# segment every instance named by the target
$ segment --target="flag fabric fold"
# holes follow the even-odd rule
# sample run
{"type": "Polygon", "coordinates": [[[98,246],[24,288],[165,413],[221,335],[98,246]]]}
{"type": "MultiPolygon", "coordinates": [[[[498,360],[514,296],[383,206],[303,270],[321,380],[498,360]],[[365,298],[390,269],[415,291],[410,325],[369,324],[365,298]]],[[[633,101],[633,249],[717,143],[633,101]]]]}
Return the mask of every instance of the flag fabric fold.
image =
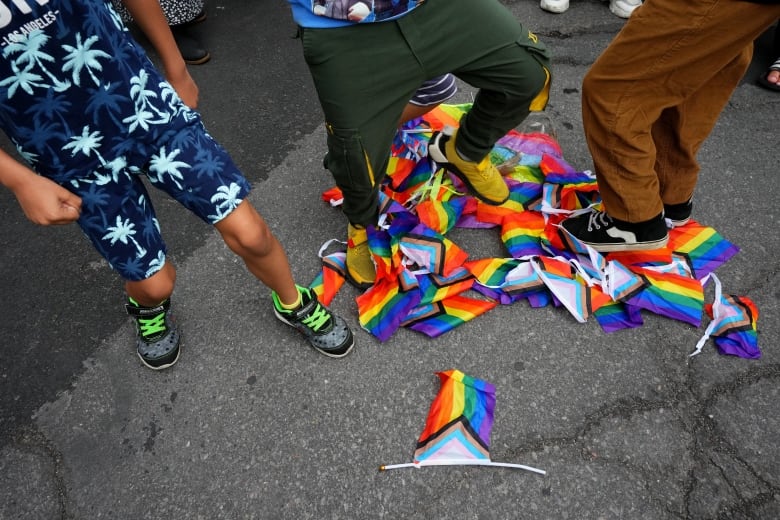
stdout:
{"type": "Polygon", "coordinates": [[[545,471],[525,465],[493,462],[490,457],[490,439],[494,418],[495,398],[495,388],[491,383],[469,376],[458,370],[450,370],[436,373],[440,381],[440,389],[430,406],[425,426],[418,440],[412,463],[388,465],[381,466],[380,471],[405,467],[415,467],[439,465],[476,465],[509,467],[524,469],[544,475],[545,471]]]}
{"type": "Polygon", "coordinates": [[[712,337],[720,353],[751,359],[756,359],[761,357],[757,339],[757,326],[758,310],[750,298],[723,294],[720,280],[712,273],[703,280],[713,279],[715,286],[715,302],[706,306],[706,311],[712,320],[709,324],[704,335],[699,341],[691,357],[700,353],[706,341],[712,337]]]}
{"type": "MultiPolygon", "coordinates": [[[[483,314],[496,305],[509,305],[524,299],[534,308],[552,305],[564,307],[581,323],[593,315],[606,333],[643,325],[642,311],[700,326],[706,309],[722,324],[711,334],[721,353],[757,358],[756,306],[746,297],[720,296],[711,304],[705,304],[703,282],[740,250],[711,228],[692,220],[688,224],[670,229],[668,247],[652,251],[619,252],[600,255],[558,226],[562,219],[602,207],[595,176],[590,171],[578,171],[567,163],[556,140],[545,134],[522,134],[513,130],[499,140],[489,156],[504,177],[511,194],[507,202],[499,206],[486,205],[472,196],[457,177],[440,168],[426,154],[432,132],[456,126],[471,105],[441,105],[422,117],[403,126],[395,136],[385,182],[381,187],[378,225],[368,227],[368,245],[378,272],[375,284],[357,299],[360,325],[384,342],[400,327],[406,327],[434,338],[483,314]],[[450,236],[456,228],[483,230],[496,234],[506,253],[503,257],[473,257],[450,236]]],[[[330,303],[343,283],[344,256],[323,256],[323,270],[311,286],[324,303],[330,303]]],[[[341,191],[334,187],[323,193],[323,199],[333,206],[341,205],[341,191]]]]}

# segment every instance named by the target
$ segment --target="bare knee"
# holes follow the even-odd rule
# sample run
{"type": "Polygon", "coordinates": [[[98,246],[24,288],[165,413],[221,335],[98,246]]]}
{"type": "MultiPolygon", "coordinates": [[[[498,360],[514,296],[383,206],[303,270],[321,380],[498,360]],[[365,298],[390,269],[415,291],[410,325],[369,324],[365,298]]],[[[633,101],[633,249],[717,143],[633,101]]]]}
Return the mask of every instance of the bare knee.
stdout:
{"type": "Polygon", "coordinates": [[[169,298],[173,291],[175,285],[176,273],[175,269],[169,261],[166,261],[162,269],[148,278],[143,280],[135,281],[126,281],[125,288],[128,296],[140,305],[148,307],[153,307],[169,298]]]}
{"type": "Polygon", "coordinates": [[[271,249],[272,234],[265,222],[261,220],[259,224],[249,228],[233,230],[233,232],[222,234],[224,240],[230,249],[239,256],[243,258],[248,256],[257,257],[261,257],[267,255],[271,249]]]}
{"type": "Polygon", "coordinates": [[[274,238],[270,229],[264,220],[253,207],[244,201],[237,209],[222,221],[215,226],[230,249],[242,258],[250,257],[262,257],[270,253],[274,238]]]}

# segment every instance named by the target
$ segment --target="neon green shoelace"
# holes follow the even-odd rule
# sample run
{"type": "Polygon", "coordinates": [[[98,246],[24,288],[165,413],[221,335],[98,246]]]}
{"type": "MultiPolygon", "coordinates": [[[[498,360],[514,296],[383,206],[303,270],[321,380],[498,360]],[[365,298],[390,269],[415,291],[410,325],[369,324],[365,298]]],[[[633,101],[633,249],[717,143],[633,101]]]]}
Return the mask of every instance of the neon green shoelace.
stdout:
{"type": "Polygon", "coordinates": [[[165,313],[163,312],[151,318],[139,318],[138,321],[141,333],[144,338],[148,338],[165,331],[165,313]]]}
{"type": "Polygon", "coordinates": [[[327,323],[329,316],[325,309],[321,305],[317,305],[314,311],[301,322],[311,329],[317,332],[327,323]]]}

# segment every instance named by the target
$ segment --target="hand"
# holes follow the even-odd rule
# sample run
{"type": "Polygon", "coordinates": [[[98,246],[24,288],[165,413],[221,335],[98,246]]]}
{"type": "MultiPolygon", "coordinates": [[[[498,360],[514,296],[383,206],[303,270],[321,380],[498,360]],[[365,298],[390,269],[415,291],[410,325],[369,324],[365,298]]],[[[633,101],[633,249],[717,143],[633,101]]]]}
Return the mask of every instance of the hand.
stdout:
{"type": "Polygon", "coordinates": [[[57,225],[66,224],[76,221],[80,216],[82,203],[81,198],[47,178],[32,173],[26,180],[13,190],[15,196],[27,218],[35,224],[44,225],[57,225]]]}
{"type": "Polygon", "coordinates": [[[168,75],[168,80],[184,103],[189,107],[193,109],[197,108],[199,100],[199,90],[195,82],[189,73],[185,66],[175,76],[168,75]]]}
{"type": "Polygon", "coordinates": [[[361,21],[365,18],[370,14],[369,6],[362,2],[358,2],[350,7],[348,11],[348,19],[351,21],[361,21]]]}
{"type": "Polygon", "coordinates": [[[128,10],[146,37],[151,42],[159,57],[167,79],[185,104],[194,109],[198,103],[198,88],[190,76],[162,9],[159,0],[121,0],[128,10]]]}

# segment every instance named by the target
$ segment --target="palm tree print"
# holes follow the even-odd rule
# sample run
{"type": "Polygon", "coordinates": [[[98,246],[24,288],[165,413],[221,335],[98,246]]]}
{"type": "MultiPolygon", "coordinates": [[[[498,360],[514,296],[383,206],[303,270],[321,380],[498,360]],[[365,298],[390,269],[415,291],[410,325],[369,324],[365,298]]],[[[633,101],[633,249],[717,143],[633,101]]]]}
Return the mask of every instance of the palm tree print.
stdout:
{"type": "Polygon", "coordinates": [[[169,122],[172,114],[159,110],[150,100],[158,98],[158,91],[147,88],[150,77],[146,70],[141,69],[137,76],[132,77],[130,81],[131,85],[130,94],[134,101],[136,110],[135,114],[123,119],[123,122],[130,124],[129,131],[132,132],[139,126],[145,130],[149,130],[149,124],[164,124],[169,122]]]}
{"type": "Polygon", "coordinates": [[[151,214],[147,213],[145,216],[142,226],[142,236],[147,242],[147,243],[155,237],[160,234],[160,227],[158,219],[151,214]]]}
{"type": "Polygon", "coordinates": [[[132,243],[135,247],[139,258],[145,256],[147,252],[133,237],[136,233],[134,224],[128,219],[122,220],[122,216],[117,216],[115,226],[110,226],[107,228],[109,232],[102,237],[102,240],[110,240],[110,245],[114,245],[118,241],[124,244],[132,243]]]}
{"type": "Polygon", "coordinates": [[[141,70],[137,76],[131,78],[131,87],[130,94],[140,107],[147,104],[147,98],[157,98],[157,93],[153,90],[147,88],[147,86],[149,75],[145,70],[141,70]]]}
{"type": "Polygon", "coordinates": [[[149,277],[160,270],[164,266],[165,260],[165,255],[163,251],[159,251],[156,259],[151,260],[149,263],[149,268],[145,274],[145,277],[149,277]]]}
{"type": "Polygon", "coordinates": [[[8,87],[7,91],[7,95],[9,99],[13,97],[19,87],[29,94],[33,95],[33,88],[43,88],[47,86],[41,82],[44,78],[37,74],[31,72],[27,69],[21,71],[16,63],[12,61],[11,66],[13,71],[13,75],[0,81],[0,87],[8,87]]]}
{"type": "Polygon", "coordinates": [[[71,149],[71,156],[74,156],[78,153],[82,153],[88,157],[89,157],[93,151],[102,164],[106,164],[104,160],[97,150],[98,149],[103,138],[98,131],[89,133],[89,126],[85,126],[82,130],[82,134],[79,136],[71,136],[71,142],[63,146],[63,150],[71,149]]]}
{"type": "Polygon", "coordinates": [[[43,62],[53,62],[54,58],[50,55],[40,51],[51,38],[41,30],[37,29],[24,36],[20,37],[6,47],[3,53],[4,57],[17,53],[21,53],[15,60],[16,65],[25,65],[25,70],[30,70],[36,66],[52,81],[54,90],[60,93],[70,87],[69,81],[61,81],[49,71],[43,62]]]}
{"type": "Polygon", "coordinates": [[[124,171],[127,166],[127,160],[121,156],[106,163],[105,166],[109,171],[103,173],[99,171],[95,171],[95,184],[100,185],[104,185],[117,182],[120,174],[124,171]]]}
{"type": "Polygon", "coordinates": [[[61,132],[61,126],[53,122],[46,120],[40,121],[34,119],[32,127],[19,132],[23,136],[28,139],[28,150],[33,149],[41,151],[48,151],[53,155],[60,153],[56,145],[67,137],[61,132]]]}
{"type": "Polygon", "coordinates": [[[14,140],[13,142],[19,154],[24,160],[30,164],[35,164],[37,161],[38,155],[29,150],[23,148],[14,140]]]}
{"type": "Polygon", "coordinates": [[[87,191],[82,191],[80,195],[82,199],[82,203],[89,211],[93,213],[97,211],[102,207],[107,205],[110,201],[110,195],[103,190],[97,187],[97,183],[91,183],[87,191]]]}
{"type": "Polygon", "coordinates": [[[122,271],[127,279],[135,280],[139,280],[145,278],[146,274],[143,270],[143,266],[141,261],[137,258],[128,258],[125,262],[121,262],[117,264],[122,271]]]}
{"type": "Polygon", "coordinates": [[[225,162],[221,158],[217,156],[210,150],[206,150],[198,153],[197,158],[198,162],[193,168],[193,170],[199,179],[204,174],[207,178],[211,178],[224,170],[225,162]]]}
{"type": "Polygon", "coordinates": [[[154,115],[151,111],[135,109],[137,110],[134,114],[123,119],[123,123],[129,123],[128,132],[132,133],[134,131],[140,126],[143,130],[148,131],[149,129],[149,123],[154,124],[155,122],[153,119],[154,115]]]}
{"type": "Polygon", "coordinates": [[[73,83],[77,86],[81,86],[80,79],[83,68],[88,72],[95,85],[100,85],[100,81],[95,75],[93,70],[102,71],[102,66],[98,60],[99,58],[110,59],[110,55],[99,49],[91,50],[90,47],[100,40],[98,36],[90,36],[82,45],[81,38],[81,33],[76,33],[76,46],[64,45],[61,47],[68,52],[64,64],[62,68],[63,72],[72,70],[73,83]]]}
{"type": "Polygon", "coordinates": [[[73,103],[69,101],[66,94],[57,92],[56,89],[47,89],[45,94],[39,98],[36,104],[25,111],[25,115],[32,115],[35,121],[39,122],[42,120],[47,123],[52,123],[55,119],[61,125],[65,133],[70,133],[70,129],[65,116],[70,112],[73,103]]]}
{"type": "Polygon", "coordinates": [[[178,101],[180,100],[179,96],[170,84],[166,82],[162,82],[159,86],[161,91],[161,99],[168,102],[169,107],[172,109],[176,109],[178,105],[178,101]]]}
{"type": "Polygon", "coordinates": [[[101,113],[105,113],[116,127],[122,126],[117,116],[122,110],[122,103],[126,102],[126,97],[117,92],[120,85],[115,82],[113,83],[101,85],[94,89],[89,89],[90,99],[86,107],[86,111],[93,114],[93,123],[97,125],[100,121],[100,117],[101,113]]]}
{"type": "Polygon", "coordinates": [[[183,176],[179,168],[191,168],[190,164],[180,161],[173,160],[182,152],[177,148],[166,155],[166,147],[161,147],[159,155],[153,155],[150,164],[149,170],[156,175],[158,182],[163,182],[163,177],[167,174],[180,190],[182,187],[178,180],[183,180],[183,176]]]}
{"type": "Polygon", "coordinates": [[[199,156],[201,152],[199,144],[201,140],[191,132],[179,132],[171,139],[170,143],[171,147],[183,149],[194,147],[198,149],[198,156],[196,156],[194,162],[198,162],[201,158],[199,156]]]}
{"type": "Polygon", "coordinates": [[[216,194],[211,197],[210,201],[213,203],[218,203],[217,207],[218,215],[209,215],[209,218],[216,222],[222,218],[239,205],[242,201],[237,195],[241,192],[241,188],[237,183],[233,182],[229,186],[223,186],[219,187],[216,194]]]}

